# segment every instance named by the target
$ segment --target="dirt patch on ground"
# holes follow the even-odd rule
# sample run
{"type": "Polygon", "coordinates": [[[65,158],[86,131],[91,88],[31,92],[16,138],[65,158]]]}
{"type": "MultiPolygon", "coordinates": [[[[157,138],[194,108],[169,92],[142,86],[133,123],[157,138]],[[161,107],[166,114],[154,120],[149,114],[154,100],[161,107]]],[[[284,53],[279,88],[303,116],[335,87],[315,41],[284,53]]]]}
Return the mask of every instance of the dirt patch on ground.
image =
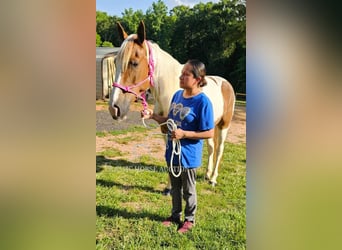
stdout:
{"type": "Polygon", "coordinates": [[[233,117],[231,125],[229,129],[227,138],[226,140],[232,143],[246,143],[246,107],[244,106],[235,106],[234,116],[233,117]]]}
{"type": "MultiPolygon", "coordinates": [[[[119,150],[124,158],[130,161],[138,161],[141,156],[146,155],[151,155],[155,158],[162,160],[164,159],[164,147],[165,149],[164,137],[161,133],[159,127],[156,128],[157,123],[152,120],[145,121],[149,127],[150,126],[154,125],[155,127],[147,130],[146,132],[131,132],[124,135],[115,135],[117,136],[109,135],[102,137],[96,136],[96,152],[100,152],[112,148],[119,150]]],[[[109,113],[107,106],[103,104],[99,105],[96,105],[96,132],[106,132],[126,129],[138,125],[142,125],[142,122],[140,118],[141,105],[135,103],[131,106],[131,110],[127,116],[126,120],[121,122],[113,120],[109,113]]],[[[246,143],[246,106],[235,106],[235,110],[233,118],[226,141],[236,144],[241,143],[246,143]]]]}
{"type": "Polygon", "coordinates": [[[111,157],[111,159],[115,159],[124,158],[129,161],[134,162],[139,162],[140,157],[152,155],[155,158],[162,161],[164,160],[164,150],[165,148],[164,135],[161,133],[159,128],[155,128],[143,134],[141,134],[134,132],[128,133],[124,135],[119,135],[115,136],[111,135],[107,135],[106,137],[100,137],[96,136],[96,152],[100,152],[112,148],[121,152],[121,154],[116,157],[111,157]]]}

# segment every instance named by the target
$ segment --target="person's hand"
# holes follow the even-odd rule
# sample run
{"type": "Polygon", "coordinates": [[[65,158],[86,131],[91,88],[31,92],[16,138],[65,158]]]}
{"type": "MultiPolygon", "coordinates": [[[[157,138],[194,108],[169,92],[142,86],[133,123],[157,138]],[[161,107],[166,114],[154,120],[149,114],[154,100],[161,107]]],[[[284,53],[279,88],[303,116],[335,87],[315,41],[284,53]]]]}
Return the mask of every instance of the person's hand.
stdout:
{"type": "Polygon", "coordinates": [[[181,129],[177,129],[173,131],[172,131],[171,135],[172,139],[183,139],[185,136],[185,131],[181,129]]]}
{"type": "Polygon", "coordinates": [[[146,110],[142,110],[141,113],[141,118],[146,119],[151,119],[153,115],[153,110],[151,109],[144,109],[146,110]]]}

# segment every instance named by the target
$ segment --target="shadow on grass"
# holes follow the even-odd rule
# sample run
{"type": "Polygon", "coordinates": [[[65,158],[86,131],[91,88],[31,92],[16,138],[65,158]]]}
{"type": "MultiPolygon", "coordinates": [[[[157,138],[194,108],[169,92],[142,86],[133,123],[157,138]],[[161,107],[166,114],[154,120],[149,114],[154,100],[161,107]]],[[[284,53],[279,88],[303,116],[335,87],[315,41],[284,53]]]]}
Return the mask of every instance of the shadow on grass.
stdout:
{"type": "Polygon", "coordinates": [[[126,219],[138,219],[147,218],[154,221],[161,221],[166,218],[159,216],[160,215],[150,213],[145,211],[139,212],[135,212],[127,211],[127,209],[121,209],[109,207],[107,206],[97,205],[96,208],[96,212],[97,216],[117,217],[122,217],[126,219]]]}
{"type": "Polygon", "coordinates": [[[167,172],[167,168],[162,166],[149,164],[136,162],[132,162],[122,159],[114,159],[116,160],[109,159],[101,155],[97,155],[96,158],[96,173],[101,172],[104,168],[104,166],[119,167],[125,168],[127,169],[142,170],[146,170],[156,172],[167,172]]]}
{"type": "Polygon", "coordinates": [[[121,189],[126,190],[137,189],[145,191],[152,193],[156,193],[161,194],[162,192],[163,191],[153,189],[153,188],[148,186],[130,185],[125,185],[120,183],[116,183],[116,182],[99,179],[100,180],[96,180],[96,184],[97,186],[108,187],[117,187],[121,189]]]}

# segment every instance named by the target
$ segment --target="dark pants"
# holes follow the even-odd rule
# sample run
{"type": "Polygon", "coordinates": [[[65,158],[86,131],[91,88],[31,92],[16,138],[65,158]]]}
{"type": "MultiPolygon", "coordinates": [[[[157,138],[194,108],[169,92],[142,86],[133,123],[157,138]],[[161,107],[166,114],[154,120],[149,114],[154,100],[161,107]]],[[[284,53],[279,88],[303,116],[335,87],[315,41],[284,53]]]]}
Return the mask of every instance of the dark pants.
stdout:
{"type": "MultiPolygon", "coordinates": [[[[195,215],[197,207],[196,181],[196,168],[190,169],[182,168],[182,172],[180,177],[175,178],[171,172],[169,172],[172,187],[171,191],[172,199],[172,217],[176,219],[181,217],[182,211],[182,195],[186,203],[184,214],[185,214],[184,219],[190,221],[195,222],[195,215]]],[[[175,167],[175,173],[179,173],[179,168],[175,167]]]]}

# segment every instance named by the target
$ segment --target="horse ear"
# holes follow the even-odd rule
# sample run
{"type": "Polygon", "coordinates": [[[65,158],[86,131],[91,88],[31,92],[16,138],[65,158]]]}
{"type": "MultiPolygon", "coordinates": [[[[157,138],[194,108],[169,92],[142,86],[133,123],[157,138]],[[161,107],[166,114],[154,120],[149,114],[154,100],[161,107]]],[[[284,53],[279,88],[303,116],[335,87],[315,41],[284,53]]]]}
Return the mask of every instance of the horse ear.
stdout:
{"type": "Polygon", "coordinates": [[[120,23],[120,22],[115,23],[117,24],[118,31],[120,36],[121,40],[125,40],[126,39],[128,35],[127,34],[124,30],[124,29],[120,23]]]}
{"type": "Polygon", "coordinates": [[[138,40],[139,44],[142,44],[146,38],[145,26],[143,21],[141,21],[139,25],[137,33],[138,37],[138,40]]]}

